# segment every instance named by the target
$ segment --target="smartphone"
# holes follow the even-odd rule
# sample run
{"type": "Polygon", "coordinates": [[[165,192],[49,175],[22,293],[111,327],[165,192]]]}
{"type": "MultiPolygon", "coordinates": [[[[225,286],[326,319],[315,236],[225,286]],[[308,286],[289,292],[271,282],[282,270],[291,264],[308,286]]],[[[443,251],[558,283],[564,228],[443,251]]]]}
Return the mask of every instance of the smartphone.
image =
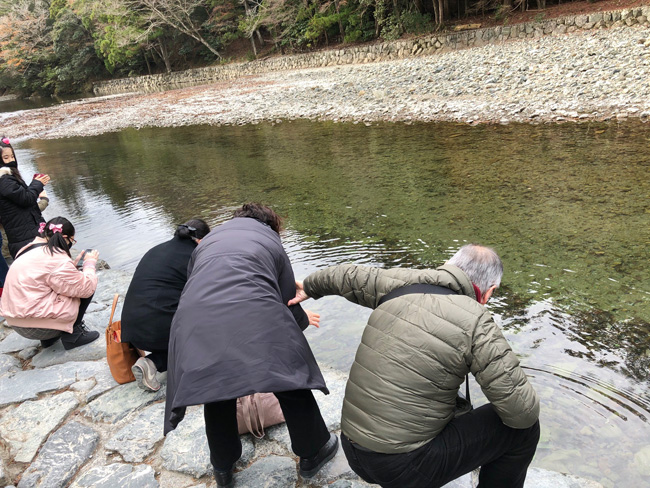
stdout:
{"type": "Polygon", "coordinates": [[[45,176],[44,174],[39,173],[35,173],[33,177],[35,180],[35,178],[39,178],[45,176]]]}
{"type": "Polygon", "coordinates": [[[88,252],[92,252],[93,249],[87,249],[85,250],[84,250],[82,255],[77,264],[76,267],[81,270],[83,267],[85,257],[88,252]]]}

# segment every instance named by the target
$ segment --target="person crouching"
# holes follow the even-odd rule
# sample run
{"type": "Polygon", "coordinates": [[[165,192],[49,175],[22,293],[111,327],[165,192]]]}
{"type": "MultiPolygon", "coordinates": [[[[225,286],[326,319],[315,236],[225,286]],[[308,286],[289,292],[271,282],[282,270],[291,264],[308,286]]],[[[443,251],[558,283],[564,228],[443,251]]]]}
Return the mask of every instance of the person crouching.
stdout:
{"type": "Polygon", "coordinates": [[[76,243],[74,225],[64,217],[56,217],[41,226],[41,236],[34,239],[31,243],[19,250],[6,278],[4,289],[0,302],[0,313],[18,334],[29,339],[40,340],[43,347],[50,347],[60,338],[65,349],[69,350],[92,342],[99,337],[99,332],[85,329],[83,317],[91,301],[97,286],[96,265],[99,253],[95,250],[86,252],[81,271],[76,266],[83,254],[72,260],[69,249],[76,243]]]}

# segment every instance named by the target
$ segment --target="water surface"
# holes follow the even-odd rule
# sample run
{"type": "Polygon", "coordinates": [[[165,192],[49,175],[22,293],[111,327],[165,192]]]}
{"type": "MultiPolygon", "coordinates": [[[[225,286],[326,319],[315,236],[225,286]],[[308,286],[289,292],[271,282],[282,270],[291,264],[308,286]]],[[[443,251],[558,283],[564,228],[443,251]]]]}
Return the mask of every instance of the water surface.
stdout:
{"type": "MultiPolygon", "coordinates": [[[[321,267],[348,262],[381,266],[435,267],[467,241],[493,245],[503,258],[506,274],[491,307],[542,399],[542,439],[533,465],[593,478],[607,486],[644,486],[650,475],[650,401],[648,369],[650,362],[650,251],[650,160],[647,156],[650,129],[644,124],[523,125],[471,127],[453,124],[376,125],[300,122],[242,126],[131,130],[95,137],[24,143],[17,154],[23,174],[50,173],[52,204],[44,216],[66,215],[75,223],[80,247],[97,247],[112,267],[133,270],[145,250],[170,237],[176,224],[198,215],[216,226],[243,202],[254,200],[272,204],[286,219],[285,244],[299,278],[321,267]]],[[[322,327],[307,332],[318,360],[347,371],[369,312],[335,296],[307,304],[323,315],[322,327]]],[[[474,396],[480,400],[480,392],[473,381],[474,396]]]]}

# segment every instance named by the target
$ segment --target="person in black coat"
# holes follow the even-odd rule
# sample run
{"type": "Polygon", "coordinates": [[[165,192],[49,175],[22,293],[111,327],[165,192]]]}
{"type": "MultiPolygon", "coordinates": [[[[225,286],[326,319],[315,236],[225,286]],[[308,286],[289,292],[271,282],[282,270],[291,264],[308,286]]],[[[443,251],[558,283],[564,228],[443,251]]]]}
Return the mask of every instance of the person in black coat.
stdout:
{"type": "Polygon", "coordinates": [[[1,138],[0,143],[2,162],[0,169],[0,219],[7,235],[10,254],[14,258],[20,249],[34,240],[39,234],[39,225],[45,222],[38,204],[39,196],[50,179],[49,175],[38,175],[28,186],[24,181],[18,169],[14,150],[7,138],[1,138]]]}
{"type": "Polygon", "coordinates": [[[143,257],[137,267],[126,294],[121,319],[122,341],[131,343],[136,348],[151,352],[145,357],[139,358],[132,369],[139,386],[144,390],[156,391],[161,387],[155,373],[167,371],[168,346],[172,321],[187,279],[187,269],[190,258],[197,245],[210,230],[209,226],[203,220],[193,219],[179,226],[171,240],[153,247],[143,257]]]}
{"type": "Polygon", "coordinates": [[[279,235],[281,220],[270,208],[257,204],[247,204],[234,213],[234,218],[211,231],[196,249],[188,267],[189,277],[172,324],[170,340],[165,419],[165,434],[174,429],[183,418],[186,406],[203,404],[207,438],[218,487],[231,487],[233,466],[241,455],[236,416],[236,399],[254,393],[273,392],[278,399],[286,421],[294,451],[300,458],[300,472],[303,477],[312,477],[338,450],[338,437],[328,432],[311,389],[317,389],[329,394],[322,375],[303,332],[310,324],[318,325],[319,316],[286,304],[295,296],[296,286],[291,264],[282,246],[279,235]]]}

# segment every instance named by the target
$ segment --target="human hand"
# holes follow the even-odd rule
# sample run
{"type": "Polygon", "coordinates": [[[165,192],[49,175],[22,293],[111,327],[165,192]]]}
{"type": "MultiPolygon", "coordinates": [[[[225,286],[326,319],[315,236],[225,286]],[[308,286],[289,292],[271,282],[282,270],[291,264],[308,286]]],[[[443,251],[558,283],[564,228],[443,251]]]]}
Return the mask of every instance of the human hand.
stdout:
{"type": "Polygon", "coordinates": [[[309,298],[310,298],[306,293],[304,290],[302,281],[297,281],[296,279],[296,296],[288,302],[288,305],[291,306],[299,303],[309,298]]]}
{"type": "Polygon", "coordinates": [[[39,177],[33,178],[36,180],[40,182],[44,185],[47,185],[49,182],[51,178],[50,179],[49,175],[44,175],[39,177]]]}
{"type": "Polygon", "coordinates": [[[39,198],[48,198],[48,196],[46,190],[44,190],[39,194],[39,198]]]}
{"type": "Polygon", "coordinates": [[[311,310],[305,310],[306,315],[307,314],[309,321],[309,325],[312,325],[319,329],[320,318],[320,316],[318,313],[310,311],[311,310]]]}
{"type": "Polygon", "coordinates": [[[73,262],[75,266],[77,266],[80,260],[83,258],[87,251],[86,250],[82,250],[77,256],[73,262]]]}
{"type": "Polygon", "coordinates": [[[93,251],[87,252],[85,260],[86,259],[91,259],[98,260],[99,253],[100,252],[96,249],[91,250],[93,251]]]}

